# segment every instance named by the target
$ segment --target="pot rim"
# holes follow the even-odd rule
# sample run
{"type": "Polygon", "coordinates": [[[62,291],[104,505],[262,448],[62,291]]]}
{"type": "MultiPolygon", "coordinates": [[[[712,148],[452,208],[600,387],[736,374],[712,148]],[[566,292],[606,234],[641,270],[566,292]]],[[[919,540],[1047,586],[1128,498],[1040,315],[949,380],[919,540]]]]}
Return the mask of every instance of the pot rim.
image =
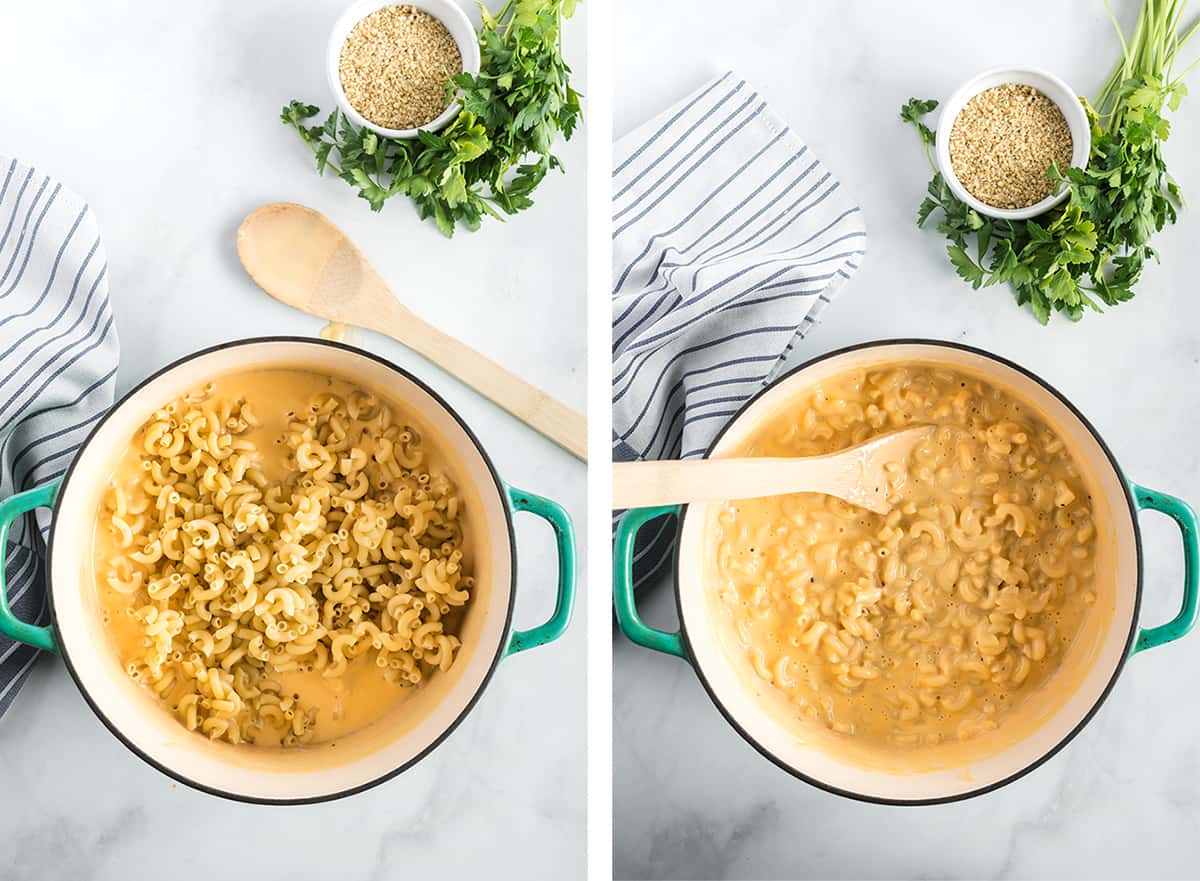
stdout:
{"type": "Polygon", "coordinates": [[[139,381],[117,400],[89,432],[62,478],[53,510],[46,556],[46,588],[55,641],[67,669],[77,689],[93,712],[110,732],[128,749],[147,764],[179,783],[207,794],[243,803],[267,805],[305,805],[333,801],[371,789],[397,776],[422,760],[447,739],[470,713],[491,681],[506,649],[511,630],[517,583],[517,561],[512,512],[505,486],[492,460],[474,432],[454,407],[422,380],[384,357],[346,344],[324,339],[287,335],[242,338],[214,345],[190,353],[171,362],[139,381]],[[368,359],[390,369],[415,385],[431,397],[459,424],[476,449],[490,473],[504,512],[510,560],[510,585],[503,634],[487,671],[475,692],[455,719],[428,745],[415,756],[394,769],[369,781],[337,792],[299,798],[264,798],[231,792],[196,781],[155,760],[134,744],[104,712],[88,692],[76,670],[58,624],[51,565],[60,501],[73,474],[79,455],[115,412],[144,387],[187,362],[219,351],[266,343],[294,343],[339,349],[368,359]]]}
{"type": "Polygon", "coordinates": [[[672,558],[673,590],[683,643],[689,662],[709,697],[729,725],[762,756],[797,779],[824,791],[860,802],[896,806],[929,806],[953,803],[988,793],[1014,782],[1032,772],[1057,754],[1090,722],[1108,697],[1129,658],[1137,632],[1142,600],[1143,574],[1143,553],[1136,506],[1129,483],[1109,447],[1094,426],[1070,400],[1036,373],[1000,355],[963,343],[925,338],[888,338],[845,346],[814,357],[787,371],[751,396],[723,426],[705,451],[704,458],[708,458],[728,429],[766,392],[809,367],[838,356],[867,349],[884,349],[897,346],[924,345],[952,349],[977,355],[1015,370],[1041,386],[1061,402],[1095,439],[1119,479],[1132,523],[1136,555],[1136,578],[1134,604],[1124,650],[1106,684],[1094,704],[1075,726],[1055,745],[1023,768],[996,782],[957,794],[933,798],[901,799],[874,796],[842,788],[820,780],[783,761],[756,740],[722,703],[696,659],[682,608],[679,568],[680,538],[689,506],[682,505],[677,518],[672,558]]]}

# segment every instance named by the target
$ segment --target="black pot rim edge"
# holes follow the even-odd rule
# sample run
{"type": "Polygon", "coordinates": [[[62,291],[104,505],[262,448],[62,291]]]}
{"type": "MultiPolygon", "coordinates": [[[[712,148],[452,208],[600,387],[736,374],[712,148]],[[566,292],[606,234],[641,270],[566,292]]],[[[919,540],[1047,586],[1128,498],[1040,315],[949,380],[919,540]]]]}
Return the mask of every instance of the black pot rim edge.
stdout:
{"type": "Polygon", "coordinates": [[[895,338],[878,340],[846,346],[814,357],[784,373],[747,400],[719,431],[705,452],[706,459],[728,430],[756,401],[770,390],[799,372],[831,358],[866,349],[913,345],[927,345],[967,352],[1004,365],[1031,379],[1060,401],[1080,422],[1097,442],[1117,476],[1124,493],[1133,527],[1136,555],[1136,578],[1134,608],[1124,650],[1109,680],[1093,705],[1077,724],[1055,745],[1022,769],[994,783],[953,795],[924,799],[896,799],[873,796],[840,788],[809,775],[788,764],[755,740],[722,703],[695,658],[682,609],[679,579],[679,552],[682,529],[688,506],[682,506],[677,521],[672,565],[676,608],[687,658],[709,697],[730,726],[761,755],[790,775],[821,790],[860,802],[896,806],[927,806],[949,804],[985,794],[1014,782],[1035,770],[1057,754],[1090,722],[1110,694],[1128,659],[1138,627],[1142,599],[1143,561],[1141,538],[1136,506],[1127,480],[1106,442],[1087,418],[1058,390],[1032,371],[1008,359],[976,347],[957,342],[922,338],[895,338]]]}
{"type": "Polygon", "coordinates": [[[115,402],[88,434],[61,480],[58,498],[62,498],[82,452],[115,412],[146,385],[187,362],[222,350],[262,344],[289,343],[322,346],[341,350],[369,359],[395,372],[432,397],[460,426],[473,444],[490,473],[501,502],[506,522],[511,565],[509,594],[502,637],[483,680],[458,716],[427,746],[411,759],[382,775],[359,785],[332,793],[300,798],[263,798],[228,791],[197,782],[155,760],[129,739],[106,715],[88,692],[75,668],[59,629],[51,575],[54,543],[59,510],[58,500],[54,505],[47,551],[47,591],[51,613],[51,624],[59,651],[71,677],[87,704],[105,726],[124,746],[149,765],[169,777],[189,787],[208,794],[244,803],[267,805],[305,805],[332,801],[362,792],[388,781],[422,760],[447,739],[470,713],[491,681],[504,654],[511,629],[517,584],[517,561],[512,513],[504,484],[492,460],[473,431],[454,407],[428,385],[405,369],[376,354],[341,343],[317,338],[277,335],[240,339],[218,344],[193,352],[175,360],[141,380],[115,402]]]}

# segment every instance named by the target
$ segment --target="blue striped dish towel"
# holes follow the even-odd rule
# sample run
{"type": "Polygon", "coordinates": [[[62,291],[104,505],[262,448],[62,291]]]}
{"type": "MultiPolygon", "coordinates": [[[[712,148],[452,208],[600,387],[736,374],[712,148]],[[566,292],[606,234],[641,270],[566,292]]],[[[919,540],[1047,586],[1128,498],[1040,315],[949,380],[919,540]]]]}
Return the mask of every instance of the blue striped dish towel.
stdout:
{"type": "MultiPolygon", "coordinates": [[[[119,349],[108,293],[107,264],[95,217],[83,199],[37,169],[0,154],[0,499],[35,487],[62,475],[88,432],[112,404],[119,349]]],[[[45,583],[45,545],[51,512],[38,509],[15,523],[9,534],[5,579],[10,603],[18,618],[43,625],[49,620],[45,583]]],[[[0,716],[7,710],[33,665],[38,650],[0,636],[0,716]]]]}
{"type": "MultiPolygon", "coordinates": [[[[726,422],[751,395],[775,378],[788,354],[811,331],[821,312],[860,265],[867,242],[862,210],[828,170],[746,81],[726,72],[614,144],[613,199],[613,453],[615,461],[700,457],[726,422]]],[[[635,565],[635,582],[647,580],[669,556],[672,534],[665,521],[642,530],[635,565]]]]}

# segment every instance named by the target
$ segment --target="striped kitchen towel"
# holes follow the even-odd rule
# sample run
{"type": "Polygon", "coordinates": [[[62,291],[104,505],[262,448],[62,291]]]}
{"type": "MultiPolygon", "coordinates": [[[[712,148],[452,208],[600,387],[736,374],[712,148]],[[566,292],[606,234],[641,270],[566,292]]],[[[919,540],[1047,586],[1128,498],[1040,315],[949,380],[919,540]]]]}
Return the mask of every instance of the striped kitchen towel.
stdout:
{"type": "MultiPolygon", "coordinates": [[[[119,348],[108,295],[106,259],[95,218],[83,199],[37,169],[0,154],[0,499],[62,476],[83,439],[112,403],[119,348]]],[[[5,573],[7,594],[16,616],[43,625],[49,620],[45,583],[44,550],[51,512],[39,509],[15,523],[9,534],[5,573]]],[[[39,651],[0,636],[0,716],[5,712],[28,675],[39,651]]]]}
{"type": "MultiPolygon", "coordinates": [[[[867,242],[861,209],[828,170],[746,81],[727,72],[614,144],[613,199],[613,453],[615,461],[700,457],[724,424],[751,395],[774,378],[788,354],[816,324],[819,315],[861,263],[867,242]]],[[[669,556],[672,532],[664,521],[643,529],[635,569],[635,581],[647,580],[669,556]]]]}

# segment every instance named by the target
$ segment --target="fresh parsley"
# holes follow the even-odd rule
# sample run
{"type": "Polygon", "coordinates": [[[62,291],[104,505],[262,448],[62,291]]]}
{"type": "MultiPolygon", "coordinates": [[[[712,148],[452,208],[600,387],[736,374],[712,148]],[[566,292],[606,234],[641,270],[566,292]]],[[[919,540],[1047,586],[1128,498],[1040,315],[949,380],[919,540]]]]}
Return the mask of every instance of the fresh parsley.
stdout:
{"type": "Polygon", "coordinates": [[[355,188],[376,212],[394,195],[408,195],[422,219],[431,218],[447,237],[460,225],[475,231],[485,215],[496,218],[517,213],[533,205],[532,193],[550,171],[563,167],[552,151],[556,138],[570,139],[581,117],[580,96],[570,85],[570,70],[562,56],[562,26],[573,14],[579,0],[510,0],[495,17],[482,8],[480,74],[461,74],[453,79],[461,109],[453,121],[439,133],[420,132],[416,141],[393,140],[352,124],[335,108],[321,124],[308,124],[321,113],[317,106],[292,100],[280,113],[283,124],[294,127],[315,155],[318,174],[329,170],[355,188]]]}
{"type": "Polygon", "coordinates": [[[1069,199],[1037,218],[1024,221],[995,220],[981,215],[953,196],[930,154],[936,134],[922,119],[938,106],[936,101],[912,99],[900,109],[901,120],[914,126],[935,174],[917,213],[917,226],[923,227],[937,216],[937,231],[948,239],[947,254],[958,275],[975,288],[1008,283],[1019,305],[1028,305],[1039,322],[1045,325],[1054,311],[1078,321],[1087,309],[1099,311],[1131,299],[1146,262],[1159,256],[1149,243],[1152,235],[1176,221],[1182,196],[1162,157],[1161,147],[1171,131],[1164,112],[1177,110],[1187,91],[1183,80],[1194,64],[1175,77],[1172,70],[1178,51],[1200,27],[1200,23],[1179,34],[1186,0],[1144,0],[1136,29],[1128,41],[1113,18],[1124,53],[1093,106],[1084,101],[1092,126],[1092,146],[1087,168],[1049,169],[1048,175],[1070,190],[1069,199]]]}

